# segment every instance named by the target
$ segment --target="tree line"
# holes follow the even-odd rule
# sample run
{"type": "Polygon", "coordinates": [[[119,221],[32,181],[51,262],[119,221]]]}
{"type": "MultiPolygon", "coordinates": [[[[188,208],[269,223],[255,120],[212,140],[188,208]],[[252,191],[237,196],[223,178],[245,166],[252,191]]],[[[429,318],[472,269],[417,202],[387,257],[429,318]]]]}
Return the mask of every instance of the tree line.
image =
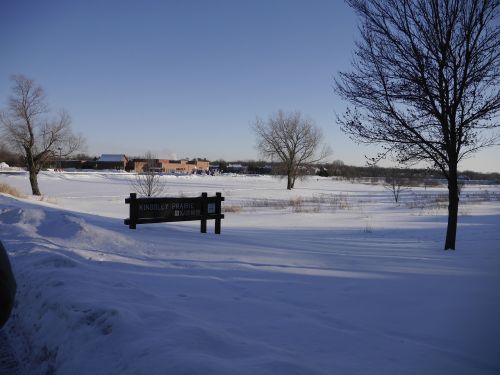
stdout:
{"type": "MultiPolygon", "coordinates": [[[[331,177],[340,177],[348,179],[365,178],[388,178],[397,175],[402,178],[409,180],[443,179],[441,172],[435,169],[423,168],[379,167],[381,166],[357,166],[347,165],[340,161],[335,161],[331,163],[318,165],[319,170],[317,172],[318,176],[331,177]]],[[[458,173],[460,180],[469,180],[498,181],[500,184],[500,173],[483,173],[469,170],[465,170],[458,173]]]]}

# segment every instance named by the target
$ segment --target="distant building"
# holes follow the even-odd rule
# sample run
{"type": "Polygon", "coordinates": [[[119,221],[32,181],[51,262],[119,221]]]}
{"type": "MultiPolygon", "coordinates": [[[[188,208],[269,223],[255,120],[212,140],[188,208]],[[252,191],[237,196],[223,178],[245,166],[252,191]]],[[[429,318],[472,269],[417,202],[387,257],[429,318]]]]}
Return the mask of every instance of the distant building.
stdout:
{"type": "Polygon", "coordinates": [[[127,167],[128,170],[132,170],[136,172],[141,172],[156,171],[163,172],[162,164],[159,159],[134,159],[129,162],[129,164],[127,167]]]}
{"type": "Polygon", "coordinates": [[[121,154],[103,154],[96,160],[96,168],[101,170],[105,169],[124,170],[127,164],[128,159],[125,155],[121,154]]]}
{"type": "Polygon", "coordinates": [[[203,172],[208,173],[209,169],[209,161],[205,159],[197,159],[189,160],[183,159],[179,160],[157,159],[152,160],[140,159],[134,159],[133,162],[134,165],[133,170],[136,172],[143,172],[154,167],[154,170],[167,173],[174,173],[189,174],[203,172]]]}
{"type": "Polygon", "coordinates": [[[248,170],[247,166],[243,166],[242,164],[228,164],[225,172],[232,173],[246,174],[248,171],[248,170]]]}
{"type": "Polygon", "coordinates": [[[191,160],[160,160],[164,172],[169,173],[187,173],[187,174],[199,172],[204,172],[208,173],[209,169],[209,161],[200,159],[195,159],[191,160]]]}

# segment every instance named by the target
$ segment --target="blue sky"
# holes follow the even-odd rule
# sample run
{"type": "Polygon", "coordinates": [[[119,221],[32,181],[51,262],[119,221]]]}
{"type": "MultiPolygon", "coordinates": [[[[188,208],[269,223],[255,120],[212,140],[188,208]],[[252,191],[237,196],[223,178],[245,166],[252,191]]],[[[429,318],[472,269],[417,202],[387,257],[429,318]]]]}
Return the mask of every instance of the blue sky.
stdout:
{"type": "MultiPolygon", "coordinates": [[[[335,123],[335,114],[343,112],[346,105],[333,93],[332,84],[337,71],[348,70],[357,33],[357,21],[351,9],[342,0],[164,1],[31,1],[17,0],[1,3],[0,10],[0,107],[5,107],[11,85],[9,75],[19,73],[31,77],[44,87],[53,110],[66,109],[72,117],[74,129],[86,136],[89,154],[116,153],[139,155],[150,150],[165,158],[198,157],[235,159],[258,159],[251,125],[257,116],[266,118],[280,109],[287,111],[298,110],[312,118],[323,131],[334,152],[331,159],[339,159],[349,164],[364,165],[364,154],[374,151],[355,144],[342,134],[335,123]]],[[[482,152],[461,167],[483,171],[500,171],[500,152],[499,147],[482,152]]]]}

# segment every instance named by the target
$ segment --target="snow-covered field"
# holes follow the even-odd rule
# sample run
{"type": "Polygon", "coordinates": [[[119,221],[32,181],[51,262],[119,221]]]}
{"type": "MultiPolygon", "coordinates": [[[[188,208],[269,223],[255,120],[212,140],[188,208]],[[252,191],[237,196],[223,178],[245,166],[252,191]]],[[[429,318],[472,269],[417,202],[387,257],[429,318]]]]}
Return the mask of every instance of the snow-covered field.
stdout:
{"type": "MultiPolygon", "coordinates": [[[[466,186],[463,192],[457,251],[443,252],[447,210],[443,201],[444,187],[406,190],[399,205],[394,203],[389,192],[379,185],[354,184],[315,177],[299,183],[294,191],[283,190],[284,182],[270,177],[226,176],[165,176],[168,196],[191,196],[222,191],[226,212],[221,235],[213,235],[213,222],[209,222],[207,235],[199,232],[199,222],[140,225],[135,231],[122,224],[129,212],[124,200],[130,192],[131,176],[125,173],[47,173],[40,174],[40,187],[45,196],[43,200],[17,199],[0,194],[0,238],[8,250],[18,283],[17,307],[6,329],[26,374],[447,374],[500,374],[500,203],[498,186],[466,186]]],[[[26,193],[30,191],[26,174],[0,174],[0,180],[26,193]]]]}

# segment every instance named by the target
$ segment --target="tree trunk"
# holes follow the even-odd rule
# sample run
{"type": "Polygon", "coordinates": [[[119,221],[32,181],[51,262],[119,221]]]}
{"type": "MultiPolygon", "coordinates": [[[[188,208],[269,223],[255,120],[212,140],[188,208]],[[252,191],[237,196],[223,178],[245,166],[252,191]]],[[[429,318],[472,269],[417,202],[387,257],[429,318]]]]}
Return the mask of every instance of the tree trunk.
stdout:
{"type": "Polygon", "coordinates": [[[458,214],[459,197],[458,186],[458,177],[456,168],[450,168],[448,179],[449,200],[448,213],[448,222],[446,238],[445,245],[445,250],[455,250],[456,234],[457,230],[458,214]]]}
{"type": "Polygon", "coordinates": [[[290,190],[294,187],[293,186],[292,174],[293,173],[289,172],[287,174],[287,189],[290,190]]]}
{"type": "Polygon", "coordinates": [[[38,174],[37,169],[34,162],[31,157],[28,157],[28,168],[30,184],[31,184],[32,194],[35,195],[40,196],[41,194],[38,184],[37,175],[38,174]]]}

